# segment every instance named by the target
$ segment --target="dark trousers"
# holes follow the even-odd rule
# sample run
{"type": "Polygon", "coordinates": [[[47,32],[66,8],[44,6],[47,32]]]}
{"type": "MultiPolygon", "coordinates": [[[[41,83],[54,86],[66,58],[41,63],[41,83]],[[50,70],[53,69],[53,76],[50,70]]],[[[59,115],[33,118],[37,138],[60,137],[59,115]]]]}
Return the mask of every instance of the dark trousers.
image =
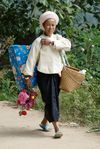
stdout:
{"type": "Polygon", "coordinates": [[[59,87],[60,78],[58,74],[45,74],[38,71],[37,76],[37,80],[38,86],[40,90],[43,102],[44,102],[45,106],[44,110],[45,112],[45,117],[49,122],[58,121],[59,117],[59,90],[60,92],[59,87]]]}

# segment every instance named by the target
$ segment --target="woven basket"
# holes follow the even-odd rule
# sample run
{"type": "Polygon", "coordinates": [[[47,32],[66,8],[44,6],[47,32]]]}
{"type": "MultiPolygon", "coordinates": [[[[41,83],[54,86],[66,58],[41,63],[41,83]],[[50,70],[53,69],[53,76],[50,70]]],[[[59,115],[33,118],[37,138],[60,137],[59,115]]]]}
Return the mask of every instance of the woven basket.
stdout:
{"type": "Polygon", "coordinates": [[[85,79],[85,75],[78,72],[80,71],[80,70],[76,68],[69,66],[64,66],[64,67],[61,73],[61,77],[60,84],[59,88],[62,90],[67,91],[65,92],[70,92],[79,87],[80,87],[80,86],[85,79]]]}

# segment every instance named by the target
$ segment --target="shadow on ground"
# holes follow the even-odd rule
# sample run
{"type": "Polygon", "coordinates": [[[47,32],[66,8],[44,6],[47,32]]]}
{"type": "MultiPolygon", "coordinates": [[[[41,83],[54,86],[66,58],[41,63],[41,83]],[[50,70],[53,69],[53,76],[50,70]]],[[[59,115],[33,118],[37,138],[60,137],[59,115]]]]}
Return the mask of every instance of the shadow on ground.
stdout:
{"type": "Polygon", "coordinates": [[[3,125],[0,129],[0,137],[4,138],[2,137],[6,138],[4,137],[19,137],[17,138],[22,137],[30,137],[28,138],[32,137],[36,138],[51,137],[46,135],[45,134],[42,130],[38,129],[35,129],[31,130],[27,128],[28,129],[24,128],[16,128],[12,127],[14,128],[9,127],[5,127],[3,125]]]}

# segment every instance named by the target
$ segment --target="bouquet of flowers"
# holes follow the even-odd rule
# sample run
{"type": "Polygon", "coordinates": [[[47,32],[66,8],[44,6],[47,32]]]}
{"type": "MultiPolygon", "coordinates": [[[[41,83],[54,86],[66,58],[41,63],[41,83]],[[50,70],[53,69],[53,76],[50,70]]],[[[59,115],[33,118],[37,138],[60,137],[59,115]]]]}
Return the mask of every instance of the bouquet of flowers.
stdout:
{"type": "Polygon", "coordinates": [[[29,110],[34,107],[35,103],[36,105],[36,101],[37,93],[32,89],[28,94],[27,90],[24,89],[19,93],[17,101],[17,105],[20,106],[21,110],[19,112],[20,117],[22,115],[27,115],[27,110],[29,110]]]}

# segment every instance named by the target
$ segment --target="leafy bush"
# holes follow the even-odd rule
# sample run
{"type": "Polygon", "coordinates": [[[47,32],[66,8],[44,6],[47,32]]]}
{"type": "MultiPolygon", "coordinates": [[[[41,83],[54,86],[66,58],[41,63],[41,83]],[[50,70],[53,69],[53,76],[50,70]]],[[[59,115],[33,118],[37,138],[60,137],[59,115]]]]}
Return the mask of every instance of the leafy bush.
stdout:
{"type": "Polygon", "coordinates": [[[84,31],[75,29],[73,27],[73,29],[69,27],[67,31],[66,29],[66,34],[67,34],[71,37],[72,41],[72,49],[71,53],[68,54],[69,59],[71,64],[75,66],[81,68],[79,69],[83,69],[83,68],[87,70],[87,81],[90,78],[95,77],[100,78],[100,43],[99,41],[100,37],[99,30],[97,29],[93,29],[84,31]]]}
{"type": "Polygon", "coordinates": [[[90,85],[88,82],[83,86],[79,89],[78,89],[71,93],[66,93],[62,92],[60,96],[61,100],[60,102],[61,104],[61,119],[64,121],[71,121],[76,122],[82,125],[94,125],[99,126],[100,124],[100,95],[99,91],[100,85],[99,83],[98,86],[96,80],[92,80],[90,85]]]}
{"type": "Polygon", "coordinates": [[[2,57],[10,46],[10,45],[14,43],[14,38],[10,36],[11,37],[3,38],[1,35],[0,40],[0,59],[2,57]]]}
{"type": "Polygon", "coordinates": [[[0,100],[1,100],[16,101],[18,90],[18,89],[15,83],[12,71],[9,67],[5,67],[1,72],[0,70],[0,100]]]}
{"type": "Polygon", "coordinates": [[[93,27],[98,27],[100,23],[99,20],[99,15],[100,9],[99,5],[100,5],[99,1],[94,0],[92,1],[86,1],[82,2],[79,0],[78,1],[72,0],[54,0],[35,0],[35,2],[32,1],[34,0],[5,0],[1,0],[0,5],[0,12],[1,16],[0,17],[0,28],[2,28],[1,33],[4,37],[7,36],[14,36],[15,38],[15,42],[24,44],[26,43],[30,44],[36,36],[36,35],[40,33],[39,25],[38,20],[40,14],[46,10],[51,10],[56,11],[60,18],[60,22],[58,28],[58,32],[62,33],[64,36],[65,32],[64,31],[66,30],[67,26],[77,27],[83,29],[89,28],[95,26],[93,27]]]}

